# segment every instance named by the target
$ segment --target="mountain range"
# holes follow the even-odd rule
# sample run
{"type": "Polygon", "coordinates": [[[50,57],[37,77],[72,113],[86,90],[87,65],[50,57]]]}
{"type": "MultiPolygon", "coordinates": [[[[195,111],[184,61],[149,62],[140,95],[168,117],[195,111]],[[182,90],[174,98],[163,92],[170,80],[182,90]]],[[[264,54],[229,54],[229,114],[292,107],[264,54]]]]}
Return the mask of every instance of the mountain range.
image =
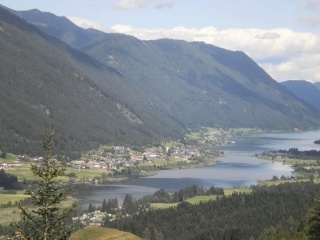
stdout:
{"type": "Polygon", "coordinates": [[[302,100],[314,107],[317,108],[320,112],[320,88],[316,86],[317,85],[304,80],[290,80],[280,83],[282,84],[286,87],[294,94],[302,100]]]}
{"type": "Polygon", "coordinates": [[[50,122],[56,128],[55,151],[73,157],[85,150],[96,147],[101,144],[121,144],[140,145],[173,138],[179,138],[190,129],[202,126],[221,127],[252,127],[268,129],[286,129],[314,127],[319,126],[320,111],[298,98],[284,86],[272,79],[268,74],[243,52],[231,51],[200,42],[190,42],[168,39],[145,41],[123,34],[106,33],[93,29],[82,29],[66,18],[36,10],[24,11],[17,11],[0,8],[0,55],[1,78],[0,95],[1,99],[0,128],[0,149],[4,147],[12,152],[21,153],[39,154],[42,128],[50,122]]]}

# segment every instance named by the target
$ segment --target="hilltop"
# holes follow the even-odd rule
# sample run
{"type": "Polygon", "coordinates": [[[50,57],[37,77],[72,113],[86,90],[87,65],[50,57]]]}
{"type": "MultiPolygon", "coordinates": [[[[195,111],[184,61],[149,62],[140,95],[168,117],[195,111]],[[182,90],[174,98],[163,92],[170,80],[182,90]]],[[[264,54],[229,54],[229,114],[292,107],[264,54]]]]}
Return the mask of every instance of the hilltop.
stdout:
{"type": "Polygon", "coordinates": [[[107,228],[95,226],[88,226],[75,232],[71,235],[70,240],[85,240],[89,239],[102,240],[137,240],[141,239],[141,238],[130,233],[110,228],[107,228]]]}

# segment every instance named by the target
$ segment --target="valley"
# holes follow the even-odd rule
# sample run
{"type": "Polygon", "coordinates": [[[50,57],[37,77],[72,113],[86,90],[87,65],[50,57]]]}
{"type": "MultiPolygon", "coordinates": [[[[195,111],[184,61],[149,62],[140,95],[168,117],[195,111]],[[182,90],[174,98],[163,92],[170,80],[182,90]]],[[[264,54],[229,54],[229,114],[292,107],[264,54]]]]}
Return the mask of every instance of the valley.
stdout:
{"type": "MultiPolygon", "coordinates": [[[[226,48],[228,40],[224,40],[222,45],[213,45],[199,36],[185,40],[170,38],[142,39],[115,31],[125,26],[106,27],[111,31],[106,32],[92,28],[82,28],[74,18],[37,10],[16,10],[0,5],[0,217],[0,237],[9,235],[9,229],[15,229],[15,236],[21,238],[23,234],[38,236],[52,228],[53,240],[63,235],[75,239],[109,239],[181,240],[193,239],[254,240],[292,239],[307,240],[319,223],[314,220],[320,208],[320,153],[319,137],[320,133],[319,82],[302,80],[274,79],[268,73],[278,72],[278,77],[290,69],[302,69],[296,77],[311,73],[310,62],[288,58],[298,52],[295,45],[306,43],[299,57],[312,53],[310,38],[300,33],[290,46],[287,62],[280,63],[283,59],[272,55],[281,50],[273,48],[291,39],[287,31],[276,29],[261,32],[250,27],[250,37],[240,40],[244,47],[251,38],[250,48],[226,48]],[[264,59],[256,57],[258,53],[264,55],[264,59]],[[47,227],[54,222],[55,228],[47,227]],[[257,48],[252,52],[251,46],[257,48]]],[[[154,7],[155,11],[174,10],[174,5],[184,1],[175,1],[154,7]]],[[[124,10],[119,8],[129,1],[115,1],[108,9],[119,14],[124,10]]],[[[149,9],[152,1],[146,1],[148,6],[139,5],[139,11],[149,9]]],[[[183,26],[171,30],[186,31],[181,35],[190,34],[183,26]]],[[[209,27],[201,30],[218,33],[220,30],[209,27]]],[[[138,1],[131,1],[127,14],[138,1]]],[[[237,41],[238,31],[232,38],[237,41]]],[[[215,35],[209,38],[219,41],[215,35]]]]}
{"type": "Polygon", "coordinates": [[[195,129],[201,126],[220,128],[228,128],[293,129],[304,129],[319,126],[320,112],[293,96],[291,92],[273,79],[247,55],[239,51],[232,51],[203,43],[164,39],[152,41],[143,41],[128,35],[101,32],[96,35],[82,29],[66,19],[49,14],[30,11],[27,15],[35,16],[32,22],[38,24],[32,25],[21,19],[24,13],[9,12],[1,7],[1,23],[4,30],[0,36],[2,76],[0,96],[3,100],[1,104],[1,126],[0,146],[10,152],[35,156],[42,153],[37,141],[41,138],[41,128],[51,122],[57,130],[54,148],[57,154],[68,157],[78,156],[81,152],[96,148],[101,145],[121,146],[126,144],[140,146],[164,141],[177,140],[188,133],[188,129],[195,129]],[[61,36],[71,34],[76,38],[80,30],[82,39],[88,39],[80,47],[69,42],[61,36]],[[38,26],[48,26],[56,21],[63,35],[50,31],[50,27],[41,30],[38,26]]]}

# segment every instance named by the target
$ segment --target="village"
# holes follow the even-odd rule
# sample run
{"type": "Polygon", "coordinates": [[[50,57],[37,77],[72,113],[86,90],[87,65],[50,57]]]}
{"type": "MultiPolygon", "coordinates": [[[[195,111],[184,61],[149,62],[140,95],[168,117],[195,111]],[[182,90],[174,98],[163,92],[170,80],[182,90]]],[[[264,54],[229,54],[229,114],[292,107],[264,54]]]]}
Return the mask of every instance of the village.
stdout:
{"type": "MultiPolygon", "coordinates": [[[[141,147],[129,146],[102,146],[98,149],[88,151],[82,155],[80,159],[72,160],[65,162],[66,166],[80,171],[86,169],[98,169],[108,171],[115,171],[126,167],[135,166],[139,164],[149,165],[160,164],[162,161],[173,164],[166,164],[172,166],[179,162],[182,163],[190,163],[192,160],[201,158],[205,156],[212,158],[215,158],[222,154],[218,147],[230,142],[236,136],[244,132],[237,129],[206,129],[186,136],[178,141],[174,142],[172,141],[161,144],[155,144],[152,146],[141,147]]],[[[39,164],[44,157],[30,157],[26,155],[16,155],[14,161],[4,161],[0,162],[0,169],[20,168],[26,164],[39,164]]]]}
{"type": "Polygon", "coordinates": [[[202,158],[206,156],[213,160],[223,154],[218,147],[228,143],[232,143],[232,140],[235,136],[240,134],[238,130],[230,129],[226,130],[220,129],[218,130],[205,132],[201,131],[194,137],[187,136],[183,139],[177,142],[172,142],[165,144],[157,144],[143,148],[119,146],[103,146],[96,150],[89,151],[79,160],[72,160],[68,165],[68,166],[78,170],[85,169],[94,169],[111,170],[115,171],[122,167],[136,166],[139,164],[149,165],[160,164],[162,162],[174,163],[180,162],[189,163],[196,159],[202,158]]]}
{"type": "MultiPolygon", "coordinates": [[[[102,146],[98,149],[88,151],[82,155],[80,159],[71,160],[65,163],[66,170],[66,176],[70,177],[69,180],[75,183],[82,182],[98,184],[114,178],[115,173],[123,173],[122,177],[129,177],[127,169],[133,168],[136,169],[147,169],[151,172],[153,170],[176,168],[185,167],[183,168],[202,166],[206,164],[213,164],[216,158],[224,154],[219,147],[226,144],[232,144],[236,136],[245,134],[242,130],[234,129],[202,129],[199,131],[190,133],[183,138],[177,141],[173,141],[141,147],[131,146],[102,146]],[[85,174],[91,171],[94,177],[83,178],[81,174],[85,174]],[[95,175],[105,175],[105,179],[95,175]],[[166,168],[159,168],[157,167],[166,165],[166,168]]],[[[0,162],[0,168],[19,173],[15,170],[30,168],[29,167],[34,164],[40,165],[44,157],[32,157],[25,155],[16,155],[13,160],[0,162]]],[[[89,211],[84,213],[80,216],[73,219],[85,225],[101,225],[106,219],[113,220],[114,216],[109,213],[96,209],[91,212],[89,211]]],[[[62,166],[63,162],[53,158],[62,166]]]]}

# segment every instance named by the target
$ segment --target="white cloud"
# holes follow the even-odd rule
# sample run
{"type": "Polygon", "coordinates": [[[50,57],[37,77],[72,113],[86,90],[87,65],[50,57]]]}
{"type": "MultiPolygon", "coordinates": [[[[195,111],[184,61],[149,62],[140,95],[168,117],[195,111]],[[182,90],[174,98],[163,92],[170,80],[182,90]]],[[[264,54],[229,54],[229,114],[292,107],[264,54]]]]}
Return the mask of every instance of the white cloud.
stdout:
{"type": "Polygon", "coordinates": [[[114,8],[119,10],[128,9],[142,9],[150,7],[154,7],[156,9],[169,9],[174,7],[174,5],[180,0],[115,0],[113,4],[113,6],[114,8]]]}
{"type": "Polygon", "coordinates": [[[319,64],[320,58],[320,53],[318,52],[316,53],[303,53],[289,58],[282,62],[278,64],[274,64],[270,63],[262,64],[261,65],[270,75],[277,79],[281,81],[288,80],[307,80],[313,82],[320,81],[320,68],[319,64]]]}
{"type": "Polygon", "coordinates": [[[304,0],[300,3],[300,7],[303,8],[307,9],[320,10],[320,4],[319,0],[304,0]]]}
{"type": "Polygon", "coordinates": [[[88,28],[92,28],[107,32],[108,32],[111,30],[103,24],[99,22],[84,18],[78,17],[74,17],[70,16],[72,17],[66,17],[75,24],[81,27],[86,29],[88,28]]]}
{"type": "Polygon", "coordinates": [[[263,39],[272,39],[279,38],[281,37],[279,33],[271,32],[265,32],[265,33],[257,35],[256,34],[256,38],[263,39]]]}
{"type": "Polygon", "coordinates": [[[109,28],[97,22],[81,18],[69,17],[69,19],[78,25],[86,28],[91,27],[107,32],[116,32],[134,36],[142,40],[151,40],[163,38],[179,39],[189,41],[200,41],[231,50],[236,50],[243,51],[254,60],[272,76],[275,80],[280,81],[291,79],[302,79],[314,82],[320,81],[320,71],[319,67],[320,57],[320,34],[304,32],[295,32],[287,28],[263,29],[248,28],[246,29],[224,29],[220,30],[212,26],[200,28],[190,28],[179,26],[170,29],[162,28],[155,29],[141,28],[136,28],[130,25],[115,25],[109,28]]]}
{"type": "Polygon", "coordinates": [[[301,32],[295,32],[289,29],[281,28],[265,30],[266,29],[229,29],[219,30],[213,27],[195,28],[187,28],[182,26],[169,29],[149,29],[135,28],[129,25],[116,25],[111,27],[112,31],[131,35],[143,40],[149,40],[163,38],[181,39],[188,41],[201,41],[231,50],[238,50],[243,51],[252,58],[272,76],[275,80],[282,81],[290,79],[302,79],[314,82],[320,81],[320,70],[318,66],[320,61],[320,34],[301,32]]]}
{"type": "Polygon", "coordinates": [[[113,6],[117,9],[139,9],[147,7],[154,1],[152,0],[116,0],[113,6]]]}
{"type": "Polygon", "coordinates": [[[157,9],[169,9],[174,7],[174,5],[180,0],[174,0],[172,1],[165,2],[161,3],[157,3],[159,4],[154,7],[157,9]]]}
{"type": "Polygon", "coordinates": [[[307,26],[316,27],[320,26],[320,1],[318,0],[303,0],[300,4],[299,6],[300,8],[308,11],[308,16],[301,18],[301,22],[307,26]]]}

